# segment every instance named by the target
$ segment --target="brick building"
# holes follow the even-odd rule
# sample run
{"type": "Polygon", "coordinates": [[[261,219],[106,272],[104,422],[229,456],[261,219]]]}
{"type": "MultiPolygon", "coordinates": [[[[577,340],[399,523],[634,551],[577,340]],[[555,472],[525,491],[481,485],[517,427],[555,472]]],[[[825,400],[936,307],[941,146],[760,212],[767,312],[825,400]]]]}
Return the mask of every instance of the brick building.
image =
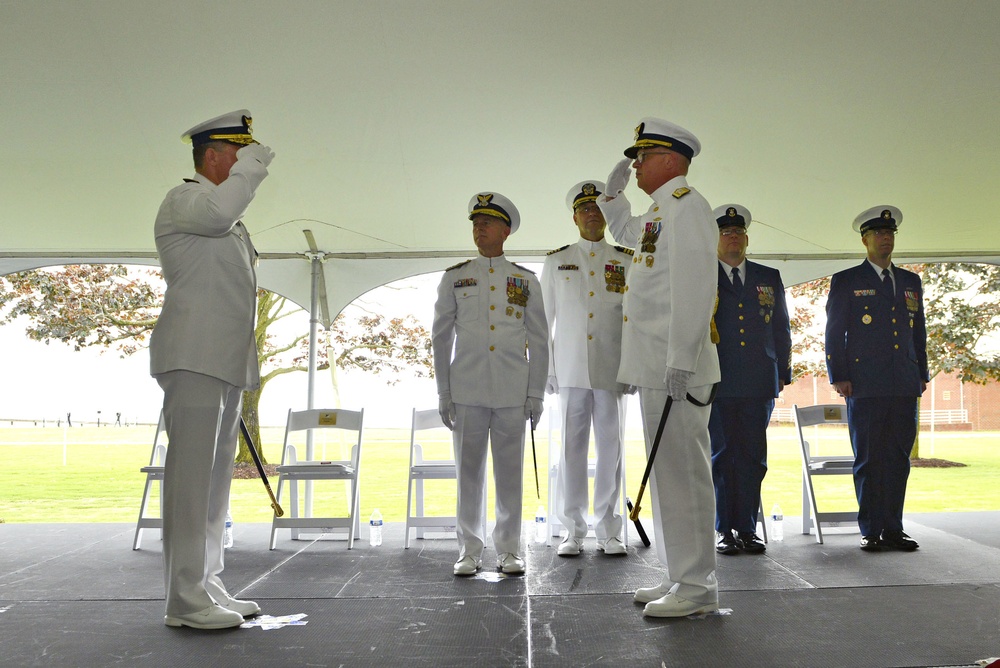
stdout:
{"type": "MultiPolygon", "coordinates": [[[[929,430],[933,416],[935,430],[959,430],[982,431],[1000,430],[1000,383],[992,382],[986,385],[970,383],[961,383],[956,375],[941,373],[934,378],[921,398],[920,409],[921,430],[929,430]]],[[[813,405],[823,403],[844,403],[824,376],[803,376],[787,387],[776,401],[772,421],[781,422],[792,422],[792,405],[813,405]]]]}

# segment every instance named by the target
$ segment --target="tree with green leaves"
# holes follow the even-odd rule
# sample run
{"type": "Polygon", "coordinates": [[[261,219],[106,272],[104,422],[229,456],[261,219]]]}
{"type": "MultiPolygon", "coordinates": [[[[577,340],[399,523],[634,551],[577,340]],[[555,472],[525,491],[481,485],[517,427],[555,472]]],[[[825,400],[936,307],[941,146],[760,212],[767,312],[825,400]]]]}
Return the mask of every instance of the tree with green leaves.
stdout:
{"type": "MultiPolygon", "coordinates": [[[[165,286],[158,270],[117,265],[68,265],[63,267],[26,271],[0,277],[0,325],[22,317],[28,318],[27,337],[47,344],[54,341],[72,346],[76,350],[93,346],[115,350],[124,358],[147,345],[162,304],[165,286]]],[[[417,377],[430,377],[433,373],[428,331],[411,315],[388,317],[352,306],[337,316],[330,329],[318,334],[317,363],[319,369],[330,369],[336,387],[336,370],[357,369],[384,376],[388,385],[396,383],[407,370],[417,377]]],[[[244,392],[243,417],[254,440],[259,443],[259,400],[268,382],[281,375],[308,370],[308,332],[288,332],[277,324],[302,309],[276,293],[258,290],[256,335],[261,375],[260,388],[244,392]]],[[[251,458],[241,434],[237,462],[250,464],[251,458]]]]}

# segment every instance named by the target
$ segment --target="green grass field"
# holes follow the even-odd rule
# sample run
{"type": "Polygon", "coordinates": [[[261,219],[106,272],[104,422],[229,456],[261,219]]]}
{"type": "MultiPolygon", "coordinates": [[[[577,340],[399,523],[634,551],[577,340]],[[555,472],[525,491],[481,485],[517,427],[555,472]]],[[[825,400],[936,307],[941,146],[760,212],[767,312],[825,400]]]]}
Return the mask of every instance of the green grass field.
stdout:
{"type": "MultiPolygon", "coordinates": [[[[102,428],[4,428],[0,429],[0,520],[7,522],[135,522],[145,478],[138,470],[148,463],[153,435],[152,427],[102,428]]],[[[921,455],[967,464],[952,468],[913,468],[909,482],[906,509],[907,513],[1000,510],[1000,447],[1000,432],[936,433],[932,453],[929,433],[921,432],[921,455]]],[[[405,518],[409,433],[404,429],[366,429],[364,436],[361,483],[361,515],[364,520],[378,506],[387,522],[400,522],[405,518]]],[[[773,427],[769,433],[769,472],[762,488],[766,512],[777,501],[787,516],[801,515],[800,457],[792,426],[773,427]]],[[[270,505],[259,479],[233,481],[232,510],[235,522],[269,522],[270,505]]],[[[851,476],[833,476],[816,480],[821,510],[851,509],[855,504],[851,476]]],[[[627,433],[626,459],[629,495],[635,497],[645,463],[641,432],[627,433]]],[[[428,514],[454,513],[454,481],[428,481],[428,514]]],[[[345,507],[344,483],[316,483],[316,514],[328,506],[345,507]]],[[[531,517],[540,502],[536,499],[529,440],[526,449],[524,476],[524,517],[531,517]]],[[[547,433],[540,431],[536,434],[542,500],[547,499],[549,459],[547,433]]],[[[839,448],[847,449],[845,432],[826,431],[807,437],[825,455],[839,448]]],[[[265,428],[262,433],[265,455],[270,463],[279,463],[283,428],[265,428]]],[[[316,440],[317,456],[339,457],[339,443],[316,440]]],[[[450,451],[450,441],[445,434],[434,443],[426,443],[427,448],[442,453],[450,451]]]]}

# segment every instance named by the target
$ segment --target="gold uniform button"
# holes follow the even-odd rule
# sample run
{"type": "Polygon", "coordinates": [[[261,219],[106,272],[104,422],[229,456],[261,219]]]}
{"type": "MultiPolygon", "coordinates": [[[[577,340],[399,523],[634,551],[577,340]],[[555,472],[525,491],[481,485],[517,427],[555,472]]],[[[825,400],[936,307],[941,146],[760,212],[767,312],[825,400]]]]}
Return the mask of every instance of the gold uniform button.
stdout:
{"type": "Polygon", "coordinates": [[[900,345],[896,344],[894,345],[894,349],[897,349],[898,351],[899,346],[900,345]]]}
{"type": "Polygon", "coordinates": [[[489,273],[494,273],[494,270],[491,266],[489,269],[489,273]]]}
{"type": "Polygon", "coordinates": [[[738,303],[738,307],[741,308],[743,308],[743,304],[742,303],[738,303]]]}
{"type": "Polygon", "coordinates": [[[589,275],[592,276],[594,276],[594,271],[590,271],[589,275]]]}
{"type": "Polygon", "coordinates": [[[629,287],[627,284],[625,287],[625,292],[628,292],[629,288],[629,287]]]}
{"type": "Polygon", "coordinates": [[[894,337],[897,336],[898,336],[898,332],[896,331],[893,332],[894,337]]]}
{"type": "Polygon", "coordinates": [[[591,291],[589,292],[589,296],[593,297],[595,292],[591,291]]]}
{"type": "Polygon", "coordinates": [[[491,345],[489,349],[490,351],[494,351],[494,346],[491,345]]]}
{"type": "Polygon", "coordinates": [[[490,330],[495,330],[495,325],[490,324],[492,325],[490,325],[490,330]]]}
{"type": "Polygon", "coordinates": [[[738,331],[742,334],[746,333],[745,332],[745,329],[742,328],[738,331]]]}
{"type": "Polygon", "coordinates": [[[590,255],[591,257],[595,257],[595,253],[593,252],[591,252],[590,255]]]}
{"type": "Polygon", "coordinates": [[[742,315],[740,315],[739,318],[740,321],[744,320],[744,316],[742,315]]]}
{"type": "Polygon", "coordinates": [[[627,322],[628,320],[627,316],[624,316],[624,322],[627,322]]]}
{"type": "Polygon", "coordinates": [[[741,341],[740,343],[741,347],[744,347],[746,345],[745,341],[741,341]]]}
{"type": "Polygon", "coordinates": [[[894,318],[891,319],[892,324],[895,324],[896,323],[896,319],[894,318]]]}
{"type": "Polygon", "coordinates": [[[658,212],[659,208],[657,205],[653,210],[654,212],[658,212]]]}
{"type": "Polygon", "coordinates": [[[490,310],[495,310],[495,305],[490,305],[490,310]]]}
{"type": "Polygon", "coordinates": [[[593,336],[592,335],[588,335],[588,340],[592,340],[593,338],[593,336]]]}
{"type": "Polygon", "coordinates": [[[588,316],[588,317],[592,319],[593,317],[593,313],[589,313],[588,316]]]}
{"type": "Polygon", "coordinates": [[[490,288],[491,291],[495,291],[496,287],[496,286],[491,285],[490,288]]]}

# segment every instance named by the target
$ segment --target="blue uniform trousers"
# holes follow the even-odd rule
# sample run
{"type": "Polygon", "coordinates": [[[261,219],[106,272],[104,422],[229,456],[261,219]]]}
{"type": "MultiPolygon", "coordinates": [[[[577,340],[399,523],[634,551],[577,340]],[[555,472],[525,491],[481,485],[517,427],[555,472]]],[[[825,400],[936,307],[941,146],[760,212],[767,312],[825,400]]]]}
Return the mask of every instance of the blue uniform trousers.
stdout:
{"type": "Polygon", "coordinates": [[[740,532],[756,532],[761,485],[767,471],[767,448],[766,431],[774,405],[774,398],[717,398],[713,402],[709,424],[712,452],[712,469],[716,498],[716,530],[722,532],[733,530],[740,532]]]}
{"type": "Polygon", "coordinates": [[[878,535],[884,530],[902,530],[902,515],[907,481],[910,469],[910,456],[917,433],[917,397],[874,397],[870,398],[850,398],[846,400],[851,441],[856,460],[853,469],[855,486],[859,507],[859,527],[863,536],[878,535]]]}

